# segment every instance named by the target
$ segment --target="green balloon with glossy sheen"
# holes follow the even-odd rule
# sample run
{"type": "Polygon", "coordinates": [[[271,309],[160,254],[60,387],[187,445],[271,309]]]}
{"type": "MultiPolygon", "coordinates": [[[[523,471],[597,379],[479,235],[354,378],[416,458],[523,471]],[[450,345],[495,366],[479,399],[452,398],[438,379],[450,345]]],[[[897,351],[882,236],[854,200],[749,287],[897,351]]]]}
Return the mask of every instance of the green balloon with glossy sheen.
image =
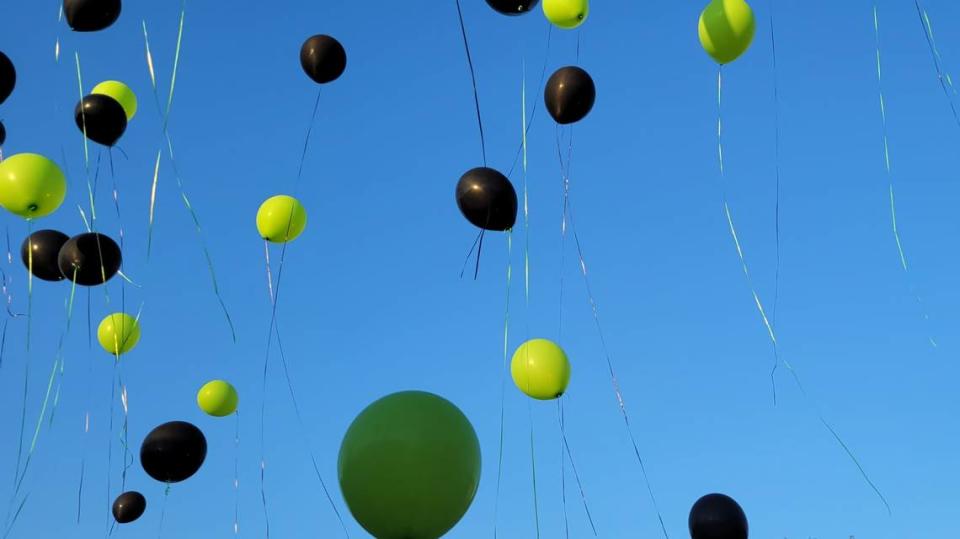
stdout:
{"type": "Polygon", "coordinates": [[[471,504],[477,491],[481,470],[481,456],[478,438],[468,419],[454,404],[434,394],[417,391],[394,393],[376,401],[361,412],[349,427],[341,445],[338,464],[340,487],[351,513],[368,532],[378,539],[436,539],[444,535],[459,522],[471,504]]]}
{"type": "Polygon", "coordinates": [[[545,17],[554,25],[562,29],[572,29],[576,28],[585,22],[589,14],[589,0],[543,0],[542,7],[545,17]]]}
{"type": "Polygon", "coordinates": [[[66,195],[66,179],[60,168],[51,160],[39,154],[23,153],[14,155],[0,163],[0,205],[12,213],[28,219],[43,217],[52,213],[60,207],[66,195]]]}
{"type": "Polygon", "coordinates": [[[135,116],[138,107],[138,103],[136,95],[130,87],[119,81],[109,80],[100,83],[93,88],[91,94],[101,94],[111,97],[120,103],[126,115],[128,122],[135,116]]]}
{"type": "Polygon", "coordinates": [[[284,243],[296,239],[305,229],[307,219],[306,210],[298,200],[288,195],[276,195],[266,200],[259,209],[256,218],[256,224],[261,237],[271,242],[278,243],[284,243]]]}

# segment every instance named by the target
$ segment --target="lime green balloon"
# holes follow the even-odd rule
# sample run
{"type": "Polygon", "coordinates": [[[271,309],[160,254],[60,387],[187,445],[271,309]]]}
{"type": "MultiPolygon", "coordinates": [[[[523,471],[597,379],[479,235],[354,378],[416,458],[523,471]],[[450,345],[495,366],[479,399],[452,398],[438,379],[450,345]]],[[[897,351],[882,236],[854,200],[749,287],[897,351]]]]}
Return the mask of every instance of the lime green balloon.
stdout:
{"type": "Polygon", "coordinates": [[[297,199],[286,195],[276,195],[266,200],[259,208],[256,219],[257,227],[261,237],[271,242],[278,243],[285,243],[297,238],[303,231],[306,225],[307,216],[304,208],[297,199]]]}
{"type": "Polygon", "coordinates": [[[712,0],[700,15],[698,31],[701,44],[706,52],[719,64],[726,64],[732,62],[749,49],[755,33],[755,19],[751,7],[743,0],[712,0]]]}
{"type": "Polygon", "coordinates": [[[544,339],[533,339],[522,344],[514,353],[511,365],[511,374],[516,387],[530,397],[541,400],[549,400],[558,398],[565,392],[570,380],[571,367],[565,352],[554,342],[544,339]]]}
{"type": "Polygon", "coordinates": [[[113,98],[120,103],[126,114],[128,122],[136,115],[138,103],[136,95],[130,87],[119,81],[110,80],[102,82],[94,87],[91,93],[106,95],[113,98]]]}
{"type": "Polygon", "coordinates": [[[581,25],[587,18],[589,14],[589,0],[543,0],[542,5],[543,12],[548,20],[553,24],[562,29],[573,29],[581,25]]]}
{"type": "Polygon", "coordinates": [[[481,470],[481,456],[478,438],[470,422],[456,406],[439,396],[421,391],[409,391],[389,395],[371,404],[359,414],[347,430],[340,449],[338,465],[340,487],[348,507],[355,518],[370,534],[379,539],[437,539],[453,528],[469,508],[477,491],[481,470]]]}
{"type": "Polygon", "coordinates": [[[60,168],[51,160],[39,154],[23,153],[11,156],[0,163],[0,205],[12,213],[28,219],[43,217],[52,213],[60,207],[66,195],[66,179],[60,168]]]}
{"type": "Polygon", "coordinates": [[[112,355],[118,356],[131,351],[138,344],[141,334],[140,324],[136,318],[128,314],[118,312],[106,316],[99,325],[97,334],[98,340],[103,349],[112,355]]]}
{"type": "Polygon", "coordinates": [[[235,388],[229,383],[223,380],[214,380],[205,384],[199,391],[197,395],[197,401],[199,408],[209,415],[216,417],[223,417],[234,413],[237,409],[239,401],[239,395],[235,388]]]}

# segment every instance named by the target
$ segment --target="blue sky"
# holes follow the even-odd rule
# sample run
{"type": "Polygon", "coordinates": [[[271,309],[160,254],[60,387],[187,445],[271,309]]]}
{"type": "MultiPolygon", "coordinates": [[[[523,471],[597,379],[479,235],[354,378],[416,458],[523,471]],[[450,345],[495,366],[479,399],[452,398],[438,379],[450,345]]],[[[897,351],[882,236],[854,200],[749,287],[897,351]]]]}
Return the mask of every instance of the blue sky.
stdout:
{"type": "MultiPolygon", "coordinates": [[[[234,344],[212,291],[202,251],[166,158],[161,164],[153,254],[145,255],[149,191],[161,136],[144,57],[141,21],[146,20],[162,87],[169,78],[180,9],[173,3],[128,3],[117,25],[98,34],[73,34],[57,21],[57,2],[7,5],[0,46],[18,66],[18,87],[0,111],[8,132],[5,155],[32,150],[66,162],[70,191],[60,211],[36,224],[77,234],[84,227],[76,207],[87,203],[81,139],[71,115],[78,96],[74,54],[79,51],[85,90],[104,79],[126,80],[140,96],[140,108],[114,156],[126,242],[124,271],[142,287],[125,286],[127,308],[143,305],[141,344],[121,362],[130,402],[130,442],[134,447],[158,423],[181,418],[199,425],[209,438],[208,460],[197,476],[171,489],[162,532],[168,538],[230,537],[233,529],[234,420],[206,418],[195,406],[195,391],[210,378],[228,378],[240,389],[240,532],[245,537],[264,536],[259,487],[259,408],[270,307],[255,211],[267,196],[291,192],[316,88],[299,69],[298,47],[312,33],[330,33],[342,41],[350,58],[344,77],[325,88],[298,195],[310,213],[306,231],[288,249],[279,309],[284,344],[307,428],[301,432],[274,355],[266,392],[266,489],[273,537],[337,536],[339,528],[311,470],[306,438],[336,499],[336,457],[341,436],[357,412],[380,396],[403,389],[431,390],[455,402],[471,419],[481,440],[485,467],[477,499],[450,538],[485,538],[493,532],[507,244],[501,234],[486,237],[479,280],[457,277],[476,231],[458,214],[452,191],[460,174],[481,163],[469,77],[454,6],[297,1],[226,6],[188,3],[181,63],[170,126],[187,192],[197,210],[239,338],[234,344]],[[63,41],[60,64],[53,59],[57,36],[63,41]]],[[[596,3],[580,34],[582,66],[594,76],[599,93],[594,111],[575,128],[570,196],[605,334],[668,532],[682,538],[690,505],[702,494],[721,490],[742,502],[755,537],[948,537],[958,497],[957,343],[952,330],[960,321],[960,259],[951,241],[960,231],[955,175],[960,131],[943,96],[913,3],[882,1],[879,6],[890,144],[900,230],[911,269],[901,270],[891,228],[876,80],[871,2],[776,2],[781,110],[781,265],[777,323],[781,354],[796,367],[810,397],[805,400],[781,368],[775,408],[768,375],[774,358],[726,227],[716,157],[716,68],[696,41],[697,2],[596,3]],[[891,503],[891,517],[820,422],[815,407],[834,424],[891,503]]],[[[568,439],[601,537],[657,537],[660,529],[621,421],[571,241],[561,257],[561,188],[552,121],[539,109],[529,136],[530,308],[522,288],[523,234],[514,232],[510,349],[530,337],[559,338],[574,365],[565,403],[568,439]]],[[[109,428],[112,358],[87,342],[87,290],[81,290],[66,345],[63,391],[52,427],[44,426],[22,493],[30,495],[11,537],[87,536],[105,532],[121,469],[119,427],[109,428]],[[85,464],[81,520],[76,515],[81,463],[85,464]]],[[[768,2],[755,2],[759,30],[752,50],[724,71],[725,155],[730,202],[757,289],[770,309],[774,290],[775,127],[768,2]]],[[[463,1],[476,66],[490,166],[509,170],[521,131],[521,82],[526,64],[529,111],[536,99],[548,28],[539,10],[520,18],[501,17],[479,0],[463,1]]],[[[498,524],[502,537],[534,537],[529,438],[534,427],[541,535],[556,538],[563,530],[560,447],[555,403],[529,403],[507,385],[503,479],[498,524]]],[[[0,473],[14,477],[25,365],[30,364],[27,424],[29,442],[62,330],[69,285],[34,283],[32,348],[26,352],[24,319],[12,321],[0,373],[0,473]]],[[[133,466],[127,484],[148,496],[148,513],[116,534],[131,538],[157,536],[164,488],[133,466]]],[[[927,1],[947,69],[958,64],[960,45],[949,31],[960,19],[960,6],[945,0],[927,1]]],[[[554,31],[547,69],[575,63],[578,32],[554,31]]],[[[89,292],[92,323],[120,308],[121,282],[89,292]]],[[[98,228],[116,237],[119,225],[103,168],[98,199],[98,228]]],[[[567,468],[567,510],[572,538],[591,535],[567,468]]],[[[26,275],[15,259],[10,273],[15,310],[26,310],[26,275]]],[[[23,221],[5,213],[2,224],[16,247],[28,231],[23,221]]],[[[0,500],[7,501],[13,480],[0,481],[0,500]]],[[[351,518],[351,536],[364,536],[351,518]]]]}

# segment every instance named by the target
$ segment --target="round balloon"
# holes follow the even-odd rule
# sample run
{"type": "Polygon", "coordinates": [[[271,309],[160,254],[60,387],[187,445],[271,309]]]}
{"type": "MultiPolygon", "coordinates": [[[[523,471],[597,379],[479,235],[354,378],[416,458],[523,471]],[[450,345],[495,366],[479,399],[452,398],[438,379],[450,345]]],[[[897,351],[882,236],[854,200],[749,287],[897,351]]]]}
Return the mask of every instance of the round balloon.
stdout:
{"type": "Polygon", "coordinates": [[[103,284],[116,275],[122,265],[122,256],[119,246],[108,236],[97,233],[83,233],[68,240],[61,249],[58,255],[58,265],[62,274],[79,285],[92,286],[103,284]]]}
{"type": "Polygon", "coordinates": [[[112,512],[117,522],[123,524],[133,522],[142,516],[146,509],[146,499],[141,493],[134,491],[128,491],[118,496],[115,500],[112,507],[112,512]]]}
{"type": "Polygon", "coordinates": [[[234,413],[237,409],[239,401],[239,397],[235,388],[229,383],[223,380],[214,380],[205,384],[199,391],[197,395],[197,401],[199,408],[209,415],[216,417],[224,417],[234,413]]]}
{"type": "Polygon", "coordinates": [[[7,55],[0,51],[0,105],[11,95],[16,83],[16,71],[14,65],[7,55]]]}
{"type": "Polygon", "coordinates": [[[562,29],[572,29],[581,25],[587,18],[589,14],[589,0],[543,0],[542,7],[544,14],[549,21],[556,26],[562,29]]]}
{"type": "Polygon", "coordinates": [[[42,155],[29,153],[23,153],[14,155],[0,162],[0,205],[12,213],[28,219],[39,218],[50,214],[59,208],[65,198],[67,186],[65,177],[57,164],[42,155]]]}
{"type": "Polygon", "coordinates": [[[338,40],[328,35],[316,35],[307,39],[301,47],[300,56],[301,65],[306,74],[316,83],[323,84],[331,82],[339,78],[345,70],[347,59],[345,50],[338,40]]]}
{"type": "Polygon", "coordinates": [[[74,31],[89,32],[102,30],[112,25],[118,18],[121,12],[121,0],[63,0],[63,12],[68,24],[74,31]]]}
{"type": "Polygon", "coordinates": [[[511,364],[511,372],[513,380],[518,389],[530,397],[541,400],[550,400],[558,398],[563,395],[569,383],[571,371],[571,367],[565,352],[555,343],[546,339],[533,339],[522,344],[514,353],[511,364]]]}
{"type": "Polygon", "coordinates": [[[726,64],[732,62],[748,50],[752,42],[755,31],[755,21],[752,9],[745,0],[712,0],[700,15],[698,29],[700,42],[705,51],[719,64],[726,64]]]}
{"type": "Polygon", "coordinates": [[[21,247],[21,259],[24,265],[35,277],[47,281],[59,281],[64,279],[58,264],[58,254],[65,243],[69,240],[69,236],[57,230],[38,230],[25,239],[21,247]]]}
{"type": "Polygon", "coordinates": [[[102,94],[90,94],[82,99],[75,108],[75,121],[77,126],[88,139],[106,146],[113,146],[125,132],[127,124],[127,114],[120,102],[112,97],[102,94]]]}
{"type": "Polygon", "coordinates": [[[491,168],[480,167],[469,170],[461,177],[456,188],[456,200],[461,213],[474,225],[483,229],[495,231],[504,231],[512,228],[516,221],[518,205],[516,192],[510,181],[501,173],[491,168]]]}
{"type": "Polygon", "coordinates": [[[305,209],[296,198],[286,195],[277,195],[268,199],[260,206],[256,218],[256,223],[260,236],[266,240],[276,243],[284,243],[296,239],[303,231],[306,225],[307,217],[305,209]]]}
{"type": "Polygon", "coordinates": [[[194,475],[201,467],[206,457],[207,445],[204,435],[195,425],[181,421],[173,421],[158,426],[149,433],[142,444],[140,454],[141,465],[146,473],[156,480],[167,483],[174,483],[183,481],[194,475]]]}
{"type": "Polygon", "coordinates": [[[693,506],[690,513],[688,522],[691,539],[748,539],[748,525],[746,516],[739,504],[731,498],[723,494],[709,494],[699,499],[693,506]]]}
{"type": "Polygon", "coordinates": [[[470,422],[456,406],[439,396],[425,392],[408,391],[389,395],[371,404],[359,414],[347,430],[340,449],[338,463],[339,483],[347,505],[354,517],[370,534],[379,539],[437,539],[449,531],[463,516],[471,504],[478,487],[481,469],[480,443],[470,422]]]}
{"type": "Polygon", "coordinates": [[[488,5],[498,12],[507,15],[519,15],[528,12],[536,6],[539,0],[487,0],[488,5]]]}
{"type": "Polygon", "coordinates": [[[137,111],[138,103],[136,95],[130,87],[120,81],[108,80],[100,83],[94,87],[91,93],[97,95],[105,95],[110,97],[117,101],[122,107],[128,122],[134,117],[137,111]]]}
{"type": "Polygon", "coordinates": [[[105,317],[99,325],[97,335],[99,343],[105,351],[115,356],[121,355],[131,351],[139,342],[141,331],[139,321],[134,317],[125,313],[114,313],[105,317]]]}
{"type": "Polygon", "coordinates": [[[589,74],[581,68],[574,66],[567,66],[559,69],[551,75],[545,86],[544,97],[546,108],[555,121],[560,124],[569,124],[577,122],[586,117],[594,105],[596,94],[594,82],[589,74]]]}

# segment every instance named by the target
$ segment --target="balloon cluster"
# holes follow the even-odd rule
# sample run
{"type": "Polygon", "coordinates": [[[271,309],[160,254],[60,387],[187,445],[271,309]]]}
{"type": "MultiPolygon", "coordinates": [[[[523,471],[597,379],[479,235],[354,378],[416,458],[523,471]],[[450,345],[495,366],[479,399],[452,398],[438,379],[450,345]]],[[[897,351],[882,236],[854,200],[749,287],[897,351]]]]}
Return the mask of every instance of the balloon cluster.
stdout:
{"type": "Polygon", "coordinates": [[[32,234],[25,239],[21,247],[21,259],[26,268],[37,278],[47,281],[71,280],[78,285],[87,286],[97,286],[105,283],[118,273],[122,264],[122,256],[120,248],[112,238],[103,234],[91,232],[79,234],[71,238],[56,230],[40,230],[32,234]]]}

